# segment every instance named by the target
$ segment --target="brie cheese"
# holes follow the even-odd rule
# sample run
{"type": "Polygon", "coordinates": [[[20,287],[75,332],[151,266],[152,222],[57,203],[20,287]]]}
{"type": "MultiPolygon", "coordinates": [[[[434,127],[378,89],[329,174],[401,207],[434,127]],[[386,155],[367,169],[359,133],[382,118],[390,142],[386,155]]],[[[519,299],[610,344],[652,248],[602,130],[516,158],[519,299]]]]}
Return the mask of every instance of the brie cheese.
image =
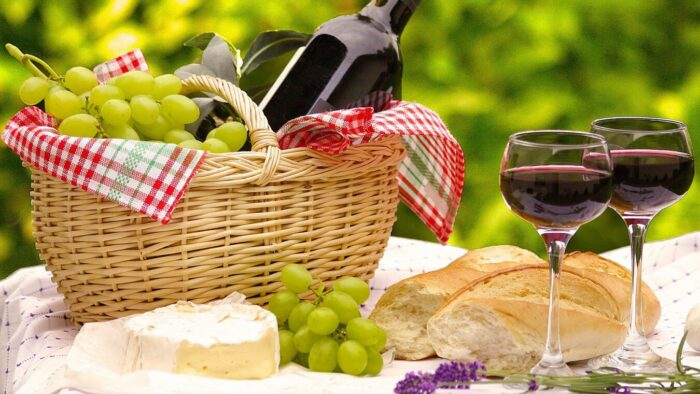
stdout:
{"type": "Polygon", "coordinates": [[[235,379],[258,379],[267,377],[278,372],[279,356],[279,344],[277,322],[273,314],[259,306],[242,304],[228,304],[204,305],[181,301],[175,304],[128,318],[124,325],[128,338],[123,368],[123,373],[145,369],[235,379]]]}

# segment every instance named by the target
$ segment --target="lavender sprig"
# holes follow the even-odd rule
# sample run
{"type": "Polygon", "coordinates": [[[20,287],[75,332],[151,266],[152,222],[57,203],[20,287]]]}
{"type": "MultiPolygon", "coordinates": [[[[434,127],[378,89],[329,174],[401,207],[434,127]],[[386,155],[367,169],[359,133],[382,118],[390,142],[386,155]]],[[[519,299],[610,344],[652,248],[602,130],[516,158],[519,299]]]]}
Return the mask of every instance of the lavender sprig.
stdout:
{"type": "Polygon", "coordinates": [[[394,393],[399,394],[430,394],[441,388],[458,389],[468,389],[475,384],[499,384],[506,383],[512,387],[522,387],[525,393],[534,392],[540,389],[556,388],[567,389],[573,392],[595,394],[630,394],[663,393],[696,394],[700,393],[700,369],[682,365],[681,358],[686,336],[681,339],[676,357],[678,372],[671,374],[626,372],[613,368],[605,368],[590,372],[582,376],[561,377],[535,376],[528,374],[514,374],[492,371],[487,372],[484,364],[479,361],[467,362],[448,362],[440,364],[434,373],[428,372],[410,372],[395,386],[394,393]]]}
{"type": "Polygon", "coordinates": [[[469,363],[452,361],[440,364],[434,373],[424,372],[410,372],[406,374],[404,379],[397,384],[394,390],[395,394],[429,394],[440,388],[461,389],[468,389],[471,383],[486,379],[486,367],[479,361],[467,362],[469,363]]]}
{"type": "Polygon", "coordinates": [[[435,380],[435,375],[432,373],[417,371],[419,372],[408,372],[403,380],[399,381],[395,387],[394,392],[397,394],[429,394],[434,393],[437,388],[437,384],[435,380]]]}

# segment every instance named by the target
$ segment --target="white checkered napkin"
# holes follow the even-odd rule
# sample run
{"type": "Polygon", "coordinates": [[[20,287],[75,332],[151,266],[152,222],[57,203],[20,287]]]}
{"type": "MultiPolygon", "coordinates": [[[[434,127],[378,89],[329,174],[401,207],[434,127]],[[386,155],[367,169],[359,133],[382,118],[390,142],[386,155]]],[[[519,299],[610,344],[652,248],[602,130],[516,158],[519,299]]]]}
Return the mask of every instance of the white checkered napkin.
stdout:
{"type": "Polygon", "coordinates": [[[399,192],[401,200],[418,215],[421,219],[435,234],[441,243],[445,243],[451,234],[462,193],[464,177],[464,156],[461,147],[435,112],[418,104],[390,100],[389,94],[369,97],[362,107],[334,111],[304,116],[289,121],[277,132],[281,148],[305,147],[333,154],[339,154],[352,146],[394,135],[400,135],[409,153],[398,169],[399,192]]]}
{"type": "Polygon", "coordinates": [[[180,148],[176,145],[115,139],[99,139],[71,137],[57,134],[53,118],[36,107],[27,107],[16,114],[7,124],[2,135],[3,141],[26,162],[50,175],[70,184],[141,213],[163,223],[169,222],[173,211],[205,156],[205,151],[180,148]]]}
{"type": "Polygon", "coordinates": [[[116,58],[103,63],[96,66],[93,70],[99,82],[103,83],[112,78],[133,70],[149,71],[148,66],[142,53],[139,49],[137,49],[124,54],[116,58]]]}

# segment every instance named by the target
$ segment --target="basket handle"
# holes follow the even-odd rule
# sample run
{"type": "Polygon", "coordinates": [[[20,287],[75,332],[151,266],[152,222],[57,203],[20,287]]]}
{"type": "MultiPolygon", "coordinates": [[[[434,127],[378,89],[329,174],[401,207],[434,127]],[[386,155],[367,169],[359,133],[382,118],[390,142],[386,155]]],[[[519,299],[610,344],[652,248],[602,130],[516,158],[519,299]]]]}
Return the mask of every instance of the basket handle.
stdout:
{"type": "Polygon", "coordinates": [[[228,102],[240,116],[248,128],[253,152],[266,153],[264,164],[260,175],[255,184],[264,185],[268,183],[276,171],[281,159],[281,153],[276,134],[271,130],[268,122],[263,112],[245,92],[230,82],[216,77],[204,75],[194,75],[182,81],[183,85],[181,94],[186,94],[194,92],[203,92],[215,94],[228,102]]]}

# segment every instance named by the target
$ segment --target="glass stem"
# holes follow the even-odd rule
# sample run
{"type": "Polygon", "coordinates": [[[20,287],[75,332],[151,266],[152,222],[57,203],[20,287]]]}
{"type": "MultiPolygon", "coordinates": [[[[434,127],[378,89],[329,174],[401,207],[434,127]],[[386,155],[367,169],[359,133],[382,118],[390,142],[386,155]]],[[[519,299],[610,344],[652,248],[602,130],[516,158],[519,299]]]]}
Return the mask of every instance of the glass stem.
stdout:
{"type": "Polygon", "coordinates": [[[546,246],[550,264],[550,293],[548,317],[548,326],[544,352],[539,365],[549,367],[565,366],[560,339],[559,316],[559,308],[560,290],[559,286],[561,271],[561,266],[567,245],[576,230],[567,231],[539,230],[546,246]]]}
{"type": "Polygon", "coordinates": [[[647,342],[644,328],[643,313],[642,284],[642,255],[645,238],[648,225],[652,218],[636,218],[624,218],[627,225],[630,239],[631,249],[631,269],[633,278],[629,330],[623,348],[630,351],[647,351],[649,348],[647,342]]]}

